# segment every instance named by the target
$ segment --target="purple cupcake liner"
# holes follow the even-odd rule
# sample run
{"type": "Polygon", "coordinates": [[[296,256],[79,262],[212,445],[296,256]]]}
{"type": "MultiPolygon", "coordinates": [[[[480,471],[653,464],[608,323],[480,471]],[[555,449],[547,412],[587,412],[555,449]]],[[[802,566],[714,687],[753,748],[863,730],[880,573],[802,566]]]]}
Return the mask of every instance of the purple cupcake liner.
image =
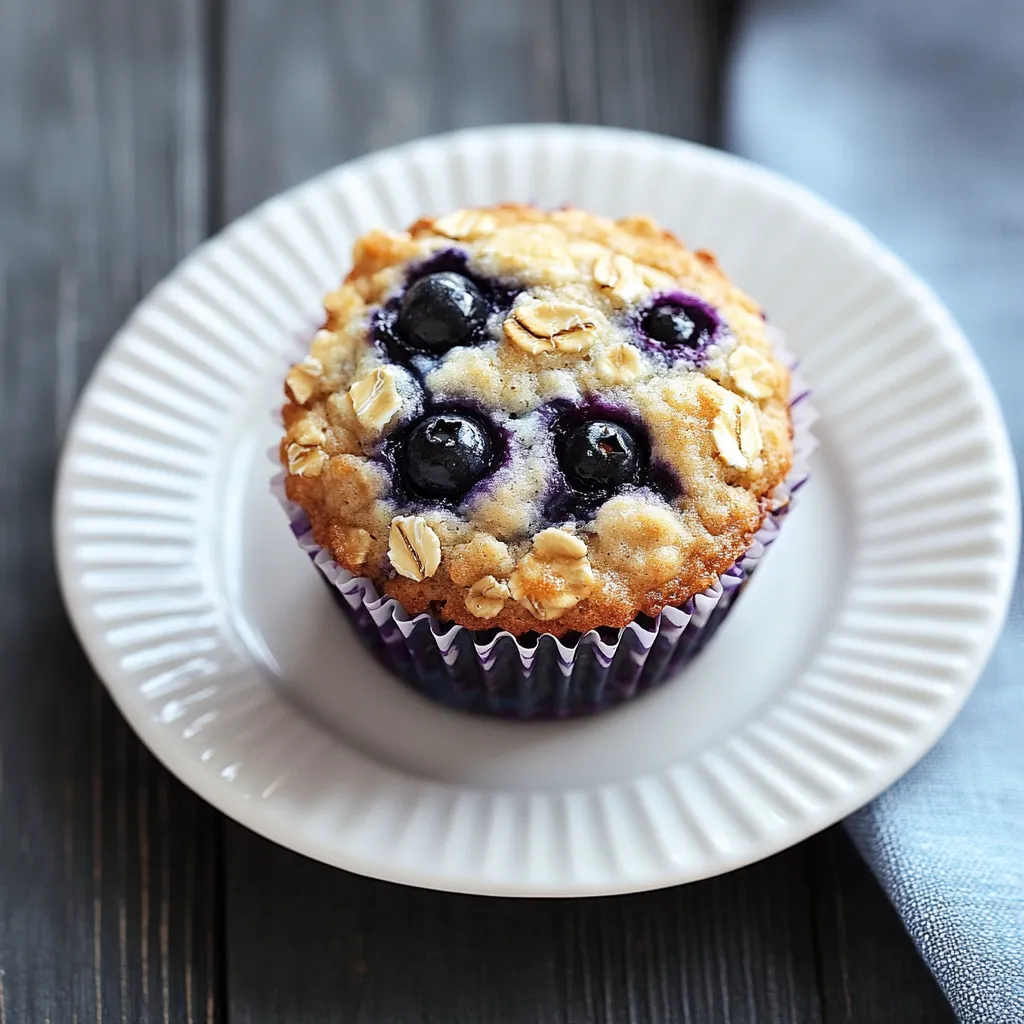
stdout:
{"type": "Polygon", "coordinates": [[[518,638],[506,631],[475,631],[439,620],[426,612],[412,617],[397,600],[379,594],[371,579],[353,576],[316,543],[305,511],[285,497],[283,471],[273,478],[272,489],[284,507],[297,542],[321,572],[364,643],[387,668],[426,697],[454,709],[507,717],[558,718],[592,714],[627,701],[656,686],[696,657],[721,624],[776,537],[796,495],[809,477],[808,459],[817,445],[809,428],[816,418],[805,387],[794,377],[790,407],[794,432],[793,466],[785,481],[773,493],[773,506],[747,552],[712,585],[680,606],[665,608],[655,619],[642,615],[622,629],[593,630],[570,640],[534,633],[518,638]]]}

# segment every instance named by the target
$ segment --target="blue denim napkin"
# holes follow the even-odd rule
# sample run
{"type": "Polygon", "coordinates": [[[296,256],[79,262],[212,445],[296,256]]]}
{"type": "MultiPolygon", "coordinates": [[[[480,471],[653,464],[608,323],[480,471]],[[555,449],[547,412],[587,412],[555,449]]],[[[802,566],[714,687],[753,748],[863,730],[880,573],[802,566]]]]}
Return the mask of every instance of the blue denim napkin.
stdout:
{"type": "MultiPolygon", "coordinates": [[[[901,0],[752,0],[742,18],[731,78],[728,140],[733,149],[802,182],[860,220],[924,276],[949,306],[985,364],[1002,402],[1020,464],[1024,443],[1024,4],[1017,0],[901,0]]],[[[1007,629],[974,695],[942,741],[915,769],[847,822],[847,828],[894,904],[962,1023],[1024,1022],[1024,623],[1019,585],[1007,629]]]]}

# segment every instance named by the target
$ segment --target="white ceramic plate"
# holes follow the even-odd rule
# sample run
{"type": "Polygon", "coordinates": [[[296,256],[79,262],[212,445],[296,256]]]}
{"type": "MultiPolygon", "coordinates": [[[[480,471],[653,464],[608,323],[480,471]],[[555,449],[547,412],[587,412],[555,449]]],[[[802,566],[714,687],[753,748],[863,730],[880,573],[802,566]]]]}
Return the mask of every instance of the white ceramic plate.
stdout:
{"type": "Polygon", "coordinates": [[[698,879],[760,859],[821,829],[873,797],[917,761],[948,725],[976,679],[998,632],[1010,592],[1018,534],[1017,488],[1008,442],[990,387],[949,315],[911,273],[856,225],[803,190],[752,165],[701,147],[647,135],[591,128],[514,127],[427,139],[343,166],[260,207],[198,250],[146,299],[115,339],[82,398],[63,459],[56,508],[56,536],[63,592],[82,642],[122,711],[159,758],[190,787],[244,825],[306,855],[368,875],[419,885],[478,893],[566,895],[625,892],[698,879]],[[569,725],[486,721],[436,708],[391,679],[362,649],[289,532],[267,485],[283,373],[320,321],[320,296],[346,272],[352,239],[371,226],[402,226],[424,213],[501,200],[575,204],[613,215],[646,210],[695,246],[712,248],[737,281],[762,302],[802,359],[822,417],[815,476],[747,594],[707,651],[679,680],[621,710],[569,725]]]}

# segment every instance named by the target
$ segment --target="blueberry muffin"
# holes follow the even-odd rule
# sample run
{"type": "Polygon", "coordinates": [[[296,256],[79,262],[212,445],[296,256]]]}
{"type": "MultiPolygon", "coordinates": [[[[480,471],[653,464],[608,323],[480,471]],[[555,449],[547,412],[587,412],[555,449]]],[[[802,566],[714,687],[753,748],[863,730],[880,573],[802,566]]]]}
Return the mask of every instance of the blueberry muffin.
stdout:
{"type": "Polygon", "coordinates": [[[356,241],[353,268],[340,288],[325,297],[326,319],[305,357],[287,374],[281,459],[286,469],[286,496],[305,511],[316,542],[344,569],[371,582],[407,610],[470,629],[567,637],[656,615],[704,591],[744,556],[772,509],[793,460],[789,371],[771,346],[760,307],[731,283],[710,253],[690,250],[644,215],[612,220],[577,210],[504,205],[420,220],[404,232],[372,231],[356,241]]]}

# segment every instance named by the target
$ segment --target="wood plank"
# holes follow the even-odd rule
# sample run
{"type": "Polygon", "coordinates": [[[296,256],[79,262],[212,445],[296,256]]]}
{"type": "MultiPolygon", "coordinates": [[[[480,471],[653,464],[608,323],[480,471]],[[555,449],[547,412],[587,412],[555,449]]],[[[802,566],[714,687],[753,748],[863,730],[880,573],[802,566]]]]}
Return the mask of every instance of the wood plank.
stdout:
{"type": "Polygon", "coordinates": [[[560,115],[557,74],[556,13],[549,0],[518,4],[489,0],[470,2],[391,0],[366,5],[355,0],[303,0],[283,7],[277,0],[228,0],[224,110],[224,191],[226,215],[233,218],[262,199],[344,159],[429,132],[487,123],[497,114],[509,121],[556,120],[560,115]]]}
{"type": "Polygon", "coordinates": [[[815,890],[816,922],[824,1016],[828,1024],[955,1024],[956,1018],[938,986],[914,948],[895,911],[843,830],[837,826],[811,841],[812,882],[815,890]]]}
{"type": "Polygon", "coordinates": [[[718,2],[703,0],[667,3],[660,0],[638,0],[627,5],[618,0],[561,0],[559,6],[559,63],[563,93],[563,120],[596,123],[654,131],[699,141],[712,141],[717,121],[715,106],[722,39],[719,28],[722,15],[718,2]]]}
{"type": "Polygon", "coordinates": [[[342,160],[423,134],[489,123],[553,121],[601,123],[653,130],[707,142],[716,132],[717,66],[723,51],[723,8],[711,0],[687,0],[669,5],[657,0],[539,0],[517,3],[488,0],[387,0],[369,5],[352,0],[301,0],[283,7],[277,0],[226,0],[223,159],[223,211],[231,219],[270,195],[342,160]]]}
{"type": "Polygon", "coordinates": [[[462,1024],[608,1022],[671,1024],[819,1022],[812,929],[805,888],[807,866],[803,851],[790,852],[730,876],[680,888],[626,897],[577,900],[516,900],[458,896],[375,882],[319,865],[278,848],[233,824],[225,833],[230,1018],[234,1024],[329,1022],[352,1024],[462,1024]]]}
{"type": "Polygon", "coordinates": [[[13,441],[0,449],[0,586],[7,597],[0,605],[0,697],[0,1018],[6,1022],[194,1021],[223,1019],[219,1016],[218,821],[211,810],[173,781],[135,739],[87,665],[62,611],[52,565],[49,516],[55,461],[76,393],[111,334],[135,303],[206,232],[205,8],[198,0],[4,0],[0,38],[0,434],[13,441]]]}

